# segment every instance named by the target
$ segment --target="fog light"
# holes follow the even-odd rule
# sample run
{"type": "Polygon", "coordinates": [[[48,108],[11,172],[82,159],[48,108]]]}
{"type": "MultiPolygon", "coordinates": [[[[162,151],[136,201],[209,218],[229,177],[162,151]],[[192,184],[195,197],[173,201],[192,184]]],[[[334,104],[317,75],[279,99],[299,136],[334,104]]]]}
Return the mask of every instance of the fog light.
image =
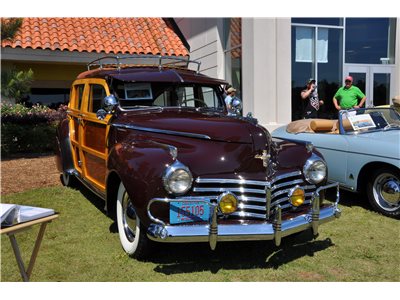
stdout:
{"type": "Polygon", "coordinates": [[[238,206],[238,202],[237,197],[233,194],[229,192],[227,192],[222,194],[221,194],[218,199],[219,207],[220,211],[224,214],[230,214],[236,211],[238,206]]]}
{"type": "Polygon", "coordinates": [[[303,204],[305,200],[305,193],[303,189],[298,187],[294,187],[289,193],[289,196],[290,202],[293,206],[297,207],[303,204]]]}

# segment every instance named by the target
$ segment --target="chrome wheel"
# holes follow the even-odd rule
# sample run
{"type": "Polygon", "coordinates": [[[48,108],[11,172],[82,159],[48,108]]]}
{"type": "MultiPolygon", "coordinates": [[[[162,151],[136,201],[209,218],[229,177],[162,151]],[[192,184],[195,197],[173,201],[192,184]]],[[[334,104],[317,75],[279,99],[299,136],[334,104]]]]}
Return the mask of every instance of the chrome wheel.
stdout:
{"type": "Polygon", "coordinates": [[[393,211],[397,210],[400,206],[400,182],[398,178],[389,173],[382,173],[374,179],[373,188],[373,194],[377,204],[384,210],[393,211]]]}
{"type": "Polygon", "coordinates": [[[370,203],[375,210],[387,216],[400,216],[400,173],[394,169],[385,167],[377,170],[372,174],[371,178],[368,183],[367,188],[367,195],[370,203]]]}

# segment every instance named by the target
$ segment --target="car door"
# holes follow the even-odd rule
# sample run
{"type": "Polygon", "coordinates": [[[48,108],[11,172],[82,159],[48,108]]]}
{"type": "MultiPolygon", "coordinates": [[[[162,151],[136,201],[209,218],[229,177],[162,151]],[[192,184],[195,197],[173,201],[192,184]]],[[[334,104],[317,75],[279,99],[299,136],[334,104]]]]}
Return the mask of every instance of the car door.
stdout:
{"type": "Polygon", "coordinates": [[[101,107],[102,99],[109,94],[109,89],[104,79],[88,79],[84,82],[86,83],[84,96],[84,100],[81,106],[81,112],[79,126],[79,141],[82,177],[94,187],[103,192],[105,191],[106,162],[108,154],[107,139],[110,126],[108,124],[111,115],[107,115],[105,119],[100,120],[96,117],[96,113],[101,107]]]}
{"type": "Polygon", "coordinates": [[[74,164],[75,169],[80,175],[82,178],[82,161],[81,157],[80,134],[80,123],[82,119],[82,105],[85,95],[85,89],[86,85],[85,80],[76,80],[73,84],[71,89],[71,93],[69,106],[68,111],[69,125],[70,139],[72,152],[72,156],[74,164]]]}

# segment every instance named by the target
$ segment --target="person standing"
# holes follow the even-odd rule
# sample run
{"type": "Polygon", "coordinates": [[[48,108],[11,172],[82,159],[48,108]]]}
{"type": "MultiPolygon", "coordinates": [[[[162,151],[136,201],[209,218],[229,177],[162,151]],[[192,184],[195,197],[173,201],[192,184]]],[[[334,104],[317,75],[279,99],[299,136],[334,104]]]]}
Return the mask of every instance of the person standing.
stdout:
{"type": "Polygon", "coordinates": [[[320,106],[324,104],[323,100],[320,100],[318,94],[317,88],[315,84],[316,83],[315,79],[310,78],[307,84],[307,88],[301,92],[301,96],[302,100],[307,101],[307,103],[303,114],[303,118],[307,119],[312,118],[318,118],[318,113],[320,106]]]}
{"type": "Polygon", "coordinates": [[[350,75],[345,78],[345,86],[339,88],[333,98],[333,102],[335,107],[338,111],[345,109],[345,110],[353,108],[359,108],[363,106],[365,102],[366,98],[365,94],[357,87],[352,85],[353,83],[353,79],[350,75]]]}
{"type": "Polygon", "coordinates": [[[224,100],[227,108],[228,112],[232,112],[233,111],[232,106],[232,102],[235,97],[236,93],[236,89],[232,88],[234,87],[229,87],[226,92],[227,94],[227,95],[224,100]]]}

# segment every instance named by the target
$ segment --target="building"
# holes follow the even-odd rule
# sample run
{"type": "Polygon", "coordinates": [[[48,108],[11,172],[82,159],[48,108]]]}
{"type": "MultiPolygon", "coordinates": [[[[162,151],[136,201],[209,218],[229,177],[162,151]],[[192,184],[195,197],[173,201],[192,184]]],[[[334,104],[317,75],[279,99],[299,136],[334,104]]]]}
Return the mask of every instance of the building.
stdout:
{"type": "Polygon", "coordinates": [[[243,101],[244,113],[251,112],[266,127],[271,130],[281,125],[301,117],[302,109],[300,93],[309,78],[316,78],[320,96],[326,103],[321,109],[321,116],[329,118],[336,115],[332,101],[332,97],[347,75],[353,75],[354,84],[361,88],[367,96],[367,105],[389,104],[391,98],[400,94],[400,18],[225,18],[176,18],[175,20],[190,46],[190,58],[202,61],[202,73],[225,79],[240,90],[239,94],[243,101]]]}
{"type": "Polygon", "coordinates": [[[86,64],[100,57],[108,55],[158,54],[174,56],[188,56],[188,51],[186,46],[175,32],[174,23],[171,19],[155,18],[24,18],[20,29],[12,41],[2,41],[1,48],[1,62],[3,70],[14,68],[18,70],[27,70],[32,69],[34,73],[34,80],[29,98],[32,103],[54,104],[67,102],[69,97],[69,90],[72,82],[80,72],[87,70],[86,64]]]}

